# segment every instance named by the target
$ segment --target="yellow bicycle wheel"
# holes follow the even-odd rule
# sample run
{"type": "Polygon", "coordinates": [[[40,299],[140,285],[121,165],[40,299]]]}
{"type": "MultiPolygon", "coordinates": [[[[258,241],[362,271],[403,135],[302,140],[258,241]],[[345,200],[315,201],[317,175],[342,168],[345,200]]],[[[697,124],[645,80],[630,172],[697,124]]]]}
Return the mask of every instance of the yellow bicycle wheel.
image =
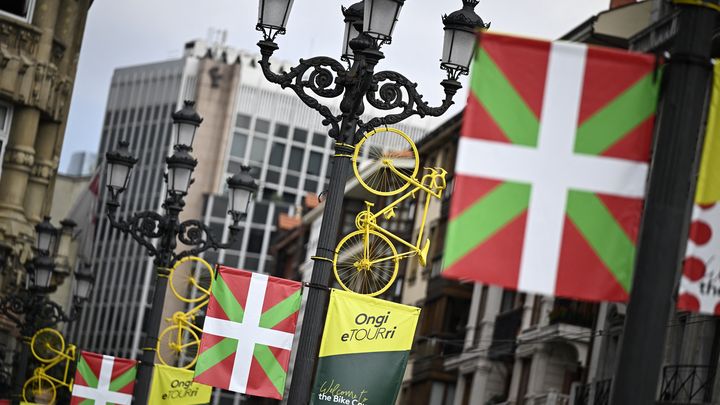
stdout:
{"type": "Polygon", "coordinates": [[[410,184],[407,179],[400,176],[397,171],[409,178],[416,178],[419,167],[419,156],[416,146],[410,137],[400,130],[392,128],[378,128],[366,134],[356,145],[353,157],[353,169],[356,177],[362,186],[375,195],[392,196],[405,190],[410,184]]]}
{"type": "Polygon", "coordinates": [[[388,238],[379,232],[372,230],[368,231],[367,238],[364,230],[359,230],[349,234],[342,239],[338,245],[334,256],[333,267],[336,279],[343,289],[361,294],[372,296],[377,296],[387,291],[396,279],[398,271],[398,263],[397,252],[394,246],[388,238]],[[367,242],[367,255],[365,248],[367,242]]]}
{"type": "Polygon", "coordinates": [[[179,261],[174,265],[169,278],[169,284],[174,295],[183,302],[190,303],[196,303],[208,299],[212,288],[212,284],[214,277],[214,272],[213,268],[208,262],[201,258],[192,256],[184,258],[179,261]],[[183,266],[187,262],[198,265],[183,266]]]}
{"type": "Polygon", "coordinates": [[[40,361],[45,363],[49,363],[59,358],[62,354],[64,352],[65,346],[64,338],[60,332],[51,328],[44,328],[35,333],[31,341],[31,349],[34,356],[40,361]]]}
{"type": "Polygon", "coordinates": [[[28,403],[45,404],[53,404],[56,398],[56,388],[53,382],[48,378],[42,375],[38,375],[32,377],[26,381],[23,387],[23,400],[28,403]]]}
{"type": "Polygon", "coordinates": [[[198,335],[191,327],[182,324],[178,325],[173,325],[165,329],[160,335],[158,339],[157,351],[159,359],[164,365],[189,369],[196,363],[199,351],[200,339],[198,335]]]}

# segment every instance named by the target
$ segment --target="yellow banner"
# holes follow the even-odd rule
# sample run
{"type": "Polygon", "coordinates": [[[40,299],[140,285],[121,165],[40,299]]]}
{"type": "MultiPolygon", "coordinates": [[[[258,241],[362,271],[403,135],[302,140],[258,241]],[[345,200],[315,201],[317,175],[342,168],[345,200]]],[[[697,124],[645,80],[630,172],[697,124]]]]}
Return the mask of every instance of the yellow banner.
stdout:
{"type": "Polygon", "coordinates": [[[211,398],[212,388],[206,385],[193,382],[194,370],[188,370],[156,364],[154,369],[149,404],[171,404],[175,405],[196,404],[205,404],[209,402],[211,398]]]}
{"type": "Polygon", "coordinates": [[[419,308],[408,306],[345,291],[332,289],[330,301],[319,357],[349,354],[378,352],[407,351],[411,349],[417,322],[420,312],[419,308]]]}
{"type": "Polygon", "coordinates": [[[701,204],[711,204],[720,201],[720,63],[716,63],[714,70],[713,88],[710,108],[708,118],[707,129],[704,144],[698,181],[696,199],[696,203],[701,204]]]}

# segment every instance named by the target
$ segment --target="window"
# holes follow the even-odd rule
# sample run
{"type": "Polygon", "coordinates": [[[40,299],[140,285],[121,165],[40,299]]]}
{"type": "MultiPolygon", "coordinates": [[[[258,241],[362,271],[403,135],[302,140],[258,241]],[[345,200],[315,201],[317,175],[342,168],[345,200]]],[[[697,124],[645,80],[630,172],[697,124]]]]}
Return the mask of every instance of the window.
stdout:
{"type": "Polygon", "coordinates": [[[270,122],[266,120],[261,119],[257,119],[255,125],[255,131],[256,133],[269,134],[270,122]]]}
{"type": "Polygon", "coordinates": [[[299,177],[295,175],[288,174],[286,178],[285,185],[286,187],[293,188],[298,188],[299,182],[299,177]]]}
{"type": "Polygon", "coordinates": [[[238,114],[237,117],[236,123],[236,127],[245,129],[249,129],[250,127],[251,117],[243,114],[238,114]]]}
{"type": "Polygon", "coordinates": [[[283,160],[285,148],[285,145],[275,142],[273,142],[269,160],[269,164],[278,167],[282,167],[283,160]]]}
{"type": "Polygon", "coordinates": [[[258,162],[263,162],[265,155],[265,150],[267,145],[267,141],[263,139],[256,137],[253,141],[252,148],[251,146],[250,160],[258,162]]]}
{"type": "Polygon", "coordinates": [[[34,7],[35,0],[3,0],[0,5],[0,13],[10,15],[21,19],[25,21],[30,21],[34,7]]]}
{"type": "Polygon", "coordinates": [[[291,148],[290,158],[288,164],[289,169],[297,172],[301,171],[302,167],[303,155],[303,149],[296,147],[291,148]]]}
{"type": "Polygon", "coordinates": [[[259,254],[261,252],[264,234],[263,230],[257,229],[253,229],[250,231],[247,251],[253,253],[259,254]]]}
{"type": "Polygon", "coordinates": [[[316,146],[323,147],[325,146],[326,140],[327,135],[320,133],[314,133],[313,135],[313,139],[312,144],[316,146]]]}
{"type": "Polygon", "coordinates": [[[293,134],[293,140],[297,142],[305,143],[307,140],[308,135],[308,131],[299,128],[295,128],[293,134]]]}
{"type": "Polygon", "coordinates": [[[227,197],[216,196],[212,202],[212,207],[211,216],[218,218],[224,218],[227,214],[227,206],[228,204],[227,197]]]}
{"type": "Polygon", "coordinates": [[[239,133],[234,133],[231,151],[231,155],[236,157],[243,158],[245,154],[245,152],[247,145],[247,135],[239,133]]]}
{"type": "Polygon", "coordinates": [[[274,136],[278,138],[285,138],[285,140],[288,136],[289,129],[287,125],[277,124],[276,124],[274,136]]]}
{"type": "Polygon", "coordinates": [[[315,152],[311,152],[309,159],[307,173],[314,175],[320,175],[320,172],[322,164],[322,154],[315,152]]]}
{"type": "Polygon", "coordinates": [[[268,170],[267,173],[266,178],[266,182],[269,183],[275,184],[279,184],[280,178],[280,174],[278,171],[272,170],[268,170]]]}
{"type": "Polygon", "coordinates": [[[307,179],[306,180],[304,190],[308,192],[315,193],[317,192],[318,184],[318,182],[313,180],[307,179]]]}
{"type": "MultiPolygon", "coordinates": [[[[253,215],[253,223],[261,224],[265,224],[268,216],[269,208],[268,203],[264,202],[257,202],[255,205],[253,215]]],[[[252,237],[252,232],[251,235],[252,237]]]]}

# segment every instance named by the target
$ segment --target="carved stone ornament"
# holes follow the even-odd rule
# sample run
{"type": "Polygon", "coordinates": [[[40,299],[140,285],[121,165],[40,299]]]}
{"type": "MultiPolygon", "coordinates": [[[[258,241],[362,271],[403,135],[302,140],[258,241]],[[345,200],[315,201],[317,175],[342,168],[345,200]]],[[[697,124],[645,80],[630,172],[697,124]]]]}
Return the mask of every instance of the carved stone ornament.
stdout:
{"type": "Polygon", "coordinates": [[[34,163],[34,153],[29,152],[17,149],[7,148],[4,158],[4,162],[8,164],[12,164],[21,166],[25,166],[31,169],[34,163]]]}
{"type": "Polygon", "coordinates": [[[48,181],[52,178],[55,172],[53,165],[46,163],[38,163],[33,166],[31,173],[33,177],[48,181]]]}

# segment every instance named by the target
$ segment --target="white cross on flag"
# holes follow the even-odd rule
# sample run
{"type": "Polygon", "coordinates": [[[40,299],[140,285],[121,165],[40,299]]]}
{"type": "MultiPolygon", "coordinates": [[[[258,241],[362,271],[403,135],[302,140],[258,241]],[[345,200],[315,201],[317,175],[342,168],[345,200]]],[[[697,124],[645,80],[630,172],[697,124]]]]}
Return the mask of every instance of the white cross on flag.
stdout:
{"type": "Polygon", "coordinates": [[[195,381],[205,384],[241,393],[278,399],[282,399],[290,356],[301,299],[301,283],[221,266],[212,287],[212,293],[205,318],[198,362],[195,369],[195,381]]]}
{"type": "Polygon", "coordinates": [[[128,405],[132,402],[136,372],[137,361],[82,351],[78,363],[72,393],[71,405],[109,405],[113,404],[128,405]]]}

